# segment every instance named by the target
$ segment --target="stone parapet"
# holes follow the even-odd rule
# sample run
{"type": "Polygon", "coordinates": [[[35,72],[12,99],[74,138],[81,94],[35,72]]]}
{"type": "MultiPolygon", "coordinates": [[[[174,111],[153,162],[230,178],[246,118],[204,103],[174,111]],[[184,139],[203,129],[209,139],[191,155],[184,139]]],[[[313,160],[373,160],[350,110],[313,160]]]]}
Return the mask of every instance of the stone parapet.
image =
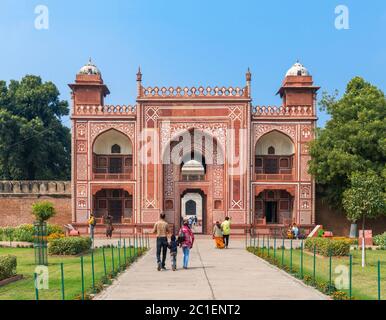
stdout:
{"type": "Polygon", "coordinates": [[[6,181],[2,180],[4,181],[0,181],[0,196],[19,195],[64,195],[71,196],[71,181],[6,181]]]}

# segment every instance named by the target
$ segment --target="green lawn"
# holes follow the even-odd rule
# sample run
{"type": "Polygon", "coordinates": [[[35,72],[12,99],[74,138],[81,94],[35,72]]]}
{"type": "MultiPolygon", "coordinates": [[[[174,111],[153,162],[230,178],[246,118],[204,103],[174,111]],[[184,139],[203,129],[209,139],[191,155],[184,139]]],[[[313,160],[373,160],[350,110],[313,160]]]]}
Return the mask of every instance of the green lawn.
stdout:
{"type": "MultiPolygon", "coordinates": [[[[377,261],[381,260],[381,299],[386,301],[386,251],[382,250],[366,250],[366,268],[361,268],[361,251],[356,250],[352,250],[351,253],[353,257],[352,280],[352,295],[354,299],[361,300],[378,300],[378,280],[377,261]]],[[[332,257],[332,285],[335,286],[335,280],[343,279],[342,272],[348,272],[349,268],[349,257],[332,257]]],[[[329,283],[329,257],[316,256],[316,280],[329,283]]],[[[303,275],[313,277],[313,254],[304,250],[303,259],[303,275]]],[[[300,249],[292,250],[292,263],[293,273],[300,274],[301,254],[300,249]]],[[[288,273],[291,263],[291,255],[290,250],[284,250],[284,263],[287,267],[288,273]]],[[[276,251],[277,264],[280,268],[282,261],[282,250],[278,248],[276,251]]],[[[270,257],[274,257],[274,250],[270,248],[270,257]]],[[[349,293],[349,289],[340,289],[344,292],[349,293]]],[[[265,248],[265,254],[267,254],[267,248],[265,248]]]]}
{"type": "MultiPolygon", "coordinates": [[[[49,288],[44,290],[39,290],[39,300],[62,300],[61,281],[61,272],[60,263],[64,263],[64,288],[66,300],[80,299],[82,290],[81,273],[81,257],[48,256],[49,280],[49,288]]],[[[0,255],[7,255],[9,254],[17,256],[17,273],[23,275],[24,279],[18,281],[7,285],[0,288],[0,300],[35,300],[34,277],[35,264],[34,257],[34,249],[26,248],[0,248],[0,255]]],[[[99,289],[103,281],[109,281],[113,269],[112,248],[105,248],[106,267],[107,277],[105,279],[105,275],[102,249],[95,249],[94,255],[95,284],[99,289]]],[[[87,294],[93,293],[92,284],[92,272],[91,253],[83,255],[84,263],[84,286],[87,299],[87,294]]],[[[114,266],[115,274],[118,270],[119,262],[119,253],[117,248],[114,248],[114,266]]],[[[130,255],[134,261],[134,248],[126,248],[126,255],[128,265],[130,255]]],[[[122,247],[120,250],[120,260],[122,268],[124,267],[124,251],[122,247]]]]}

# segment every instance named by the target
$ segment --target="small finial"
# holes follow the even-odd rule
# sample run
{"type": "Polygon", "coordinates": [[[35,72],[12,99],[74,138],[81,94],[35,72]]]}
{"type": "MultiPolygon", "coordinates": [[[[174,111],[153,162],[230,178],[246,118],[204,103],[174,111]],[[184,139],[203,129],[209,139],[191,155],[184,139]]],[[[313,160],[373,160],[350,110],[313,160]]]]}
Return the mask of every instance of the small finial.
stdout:
{"type": "Polygon", "coordinates": [[[137,81],[142,81],[142,75],[140,66],[139,66],[137,74],[137,81]]]}
{"type": "Polygon", "coordinates": [[[250,68],[248,67],[246,75],[246,81],[251,81],[251,77],[252,77],[250,70],[250,68]]]}

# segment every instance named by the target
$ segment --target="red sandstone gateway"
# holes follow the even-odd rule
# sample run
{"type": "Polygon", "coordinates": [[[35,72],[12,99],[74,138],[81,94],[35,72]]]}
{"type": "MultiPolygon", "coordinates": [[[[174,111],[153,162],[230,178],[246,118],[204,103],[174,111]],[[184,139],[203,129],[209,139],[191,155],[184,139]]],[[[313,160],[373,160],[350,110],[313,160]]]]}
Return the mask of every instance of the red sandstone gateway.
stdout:
{"type": "Polygon", "coordinates": [[[286,227],[292,222],[309,229],[315,224],[315,193],[314,182],[308,171],[309,152],[307,143],[313,139],[316,120],[315,100],[318,89],[306,69],[298,62],[288,71],[279,92],[284,104],[277,107],[252,105],[251,90],[251,72],[246,73],[246,87],[223,87],[163,88],[143,86],[141,70],[137,75],[137,92],[136,105],[109,106],[104,104],[104,99],[109,92],[97,67],[90,62],[77,73],[75,84],[71,84],[73,104],[72,109],[72,169],[72,220],[82,233],[87,232],[87,218],[92,210],[98,219],[97,232],[103,232],[102,218],[107,212],[113,217],[116,233],[146,232],[151,228],[161,212],[165,212],[168,221],[176,232],[185,216],[191,217],[192,227],[196,233],[210,234],[214,222],[224,220],[225,216],[232,216],[232,232],[243,234],[252,227],[258,232],[267,233],[286,227]]]}

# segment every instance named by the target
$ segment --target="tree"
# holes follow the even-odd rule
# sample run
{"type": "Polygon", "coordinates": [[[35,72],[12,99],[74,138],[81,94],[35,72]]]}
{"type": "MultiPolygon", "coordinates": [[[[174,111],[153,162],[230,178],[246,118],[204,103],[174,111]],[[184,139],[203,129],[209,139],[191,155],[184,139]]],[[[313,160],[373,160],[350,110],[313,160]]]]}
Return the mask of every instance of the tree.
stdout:
{"type": "Polygon", "coordinates": [[[45,201],[41,201],[43,202],[38,202],[33,204],[32,207],[32,213],[35,217],[37,222],[42,223],[54,216],[56,214],[54,206],[51,202],[45,201]]]}
{"type": "Polygon", "coordinates": [[[68,102],[59,100],[59,91],[52,82],[43,82],[39,76],[27,75],[20,82],[13,80],[7,85],[5,81],[0,81],[0,179],[29,180],[48,180],[69,179],[71,167],[71,145],[70,130],[61,123],[61,117],[69,114],[68,102]]]}
{"type": "MultiPolygon", "coordinates": [[[[346,212],[348,219],[354,223],[361,219],[362,219],[362,230],[365,230],[365,224],[366,218],[375,218],[383,214],[386,214],[386,199],[384,191],[383,192],[384,186],[383,179],[377,175],[374,171],[370,170],[366,172],[355,172],[351,174],[350,181],[351,185],[349,189],[345,190],[343,194],[343,206],[346,212]]],[[[362,236],[362,266],[364,267],[365,263],[364,256],[365,245],[364,244],[364,233],[362,236]]]]}
{"type": "Polygon", "coordinates": [[[310,144],[310,153],[312,157],[309,171],[315,178],[322,196],[328,199],[329,203],[342,209],[342,200],[344,191],[350,188],[350,178],[353,172],[365,172],[369,169],[373,170],[377,175],[383,177],[382,187],[385,188],[386,168],[385,170],[386,156],[386,100],[383,92],[360,77],[356,77],[349,82],[342,98],[337,100],[337,92],[332,95],[324,94],[320,104],[322,110],[326,110],[331,116],[325,127],[317,130],[317,139],[310,144]]]}

